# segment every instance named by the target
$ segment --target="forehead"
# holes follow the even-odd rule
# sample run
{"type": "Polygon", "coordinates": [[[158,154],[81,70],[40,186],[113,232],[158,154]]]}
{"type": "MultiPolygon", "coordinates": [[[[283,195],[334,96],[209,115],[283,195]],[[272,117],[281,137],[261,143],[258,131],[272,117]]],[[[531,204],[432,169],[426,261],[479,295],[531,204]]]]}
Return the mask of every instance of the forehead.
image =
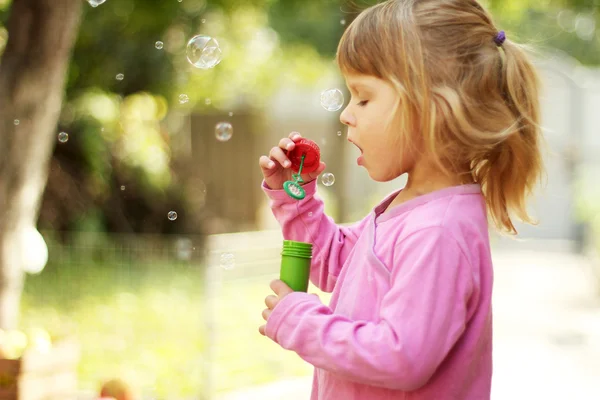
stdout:
{"type": "Polygon", "coordinates": [[[352,74],[350,75],[346,75],[344,76],[347,86],[351,89],[375,89],[381,84],[380,80],[375,77],[367,75],[357,74],[352,74]]]}

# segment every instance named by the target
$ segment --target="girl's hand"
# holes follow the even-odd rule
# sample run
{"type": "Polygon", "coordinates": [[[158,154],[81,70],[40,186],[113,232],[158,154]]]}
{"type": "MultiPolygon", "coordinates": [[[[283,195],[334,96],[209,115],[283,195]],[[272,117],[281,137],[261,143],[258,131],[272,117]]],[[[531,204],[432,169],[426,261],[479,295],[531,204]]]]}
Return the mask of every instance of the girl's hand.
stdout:
{"type": "MultiPolygon", "coordinates": [[[[272,148],[268,156],[264,155],[260,157],[259,162],[264,178],[266,185],[270,188],[275,190],[282,189],[284,182],[291,180],[293,172],[291,168],[291,162],[287,156],[285,151],[291,151],[294,147],[296,142],[302,138],[300,134],[296,132],[292,132],[288,138],[282,138],[277,146],[272,148]]],[[[301,177],[305,184],[315,179],[325,170],[326,166],[325,162],[320,162],[319,167],[314,171],[306,174],[302,173],[301,177]]]]}
{"type": "MultiPolygon", "coordinates": [[[[267,321],[272,311],[281,299],[282,299],[287,295],[294,291],[286,284],[282,281],[277,279],[270,282],[270,288],[275,292],[277,296],[273,295],[270,295],[265,298],[265,303],[268,308],[263,310],[262,314],[263,320],[267,321]]],[[[263,335],[265,335],[266,324],[259,327],[259,332],[263,335]]]]}

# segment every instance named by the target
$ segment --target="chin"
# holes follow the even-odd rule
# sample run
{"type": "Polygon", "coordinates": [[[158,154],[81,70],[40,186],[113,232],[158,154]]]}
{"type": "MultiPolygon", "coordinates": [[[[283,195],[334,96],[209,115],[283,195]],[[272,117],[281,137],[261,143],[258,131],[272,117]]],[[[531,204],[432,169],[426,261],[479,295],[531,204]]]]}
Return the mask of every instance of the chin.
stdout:
{"type": "Polygon", "coordinates": [[[377,182],[379,182],[383,183],[391,181],[397,178],[403,174],[405,172],[389,172],[391,171],[377,173],[377,172],[366,169],[371,179],[377,182]]]}

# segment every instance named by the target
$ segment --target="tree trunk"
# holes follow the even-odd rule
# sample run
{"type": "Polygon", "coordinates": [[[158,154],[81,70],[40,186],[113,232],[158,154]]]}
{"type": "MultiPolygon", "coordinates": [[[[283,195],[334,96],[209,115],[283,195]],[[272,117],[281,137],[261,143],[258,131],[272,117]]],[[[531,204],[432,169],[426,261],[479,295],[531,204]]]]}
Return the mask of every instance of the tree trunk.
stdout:
{"type": "Polygon", "coordinates": [[[36,225],[40,202],[47,180],[49,164],[57,135],[56,128],[61,109],[67,69],[77,34],[81,11],[82,0],[14,0],[7,25],[9,37],[0,65],[0,136],[2,140],[0,147],[0,329],[16,329],[18,324],[19,308],[24,279],[22,264],[22,253],[28,251],[19,234],[25,229],[36,225]]]}

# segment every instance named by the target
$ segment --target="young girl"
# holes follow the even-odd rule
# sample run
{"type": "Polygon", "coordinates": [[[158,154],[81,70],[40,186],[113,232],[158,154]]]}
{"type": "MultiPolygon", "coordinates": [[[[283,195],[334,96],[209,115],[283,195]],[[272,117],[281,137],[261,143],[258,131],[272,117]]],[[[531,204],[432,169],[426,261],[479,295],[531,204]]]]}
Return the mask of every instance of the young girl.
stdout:
{"type": "Polygon", "coordinates": [[[270,285],[277,295],[266,297],[265,323],[259,331],[315,366],[311,400],[425,399],[430,400],[489,400],[492,374],[492,292],[493,274],[488,231],[489,219],[501,231],[516,233],[511,214],[532,223],[526,212],[526,198],[538,182],[541,172],[538,78],[522,47],[511,41],[495,27],[490,15],[474,0],[390,0],[363,11],[345,31],[338,48],[337,60],[351,94],[350,102],[341,115],[341,121],[348,126],[348,140],[362,151],[357,161],[375,181],[385,182],[408,173],[407,186],[389,195],[360,222],[350,227],[337,226],[323,211],[323,202],[315,196],[317,176],[326,168],[324,163],[312,174],[304,175],[306,198],[298,202],[281,190],[283,182],[292,178],[285,151],[293,148],[300,135],[295,132],[259,160],[264,176],[263,186],[275,215],[282,227],[284,238],[314,243],[310,280],[324,292],[334,292],[328,307],[314,295],[293,291],[278,279],[270,285]]]}

